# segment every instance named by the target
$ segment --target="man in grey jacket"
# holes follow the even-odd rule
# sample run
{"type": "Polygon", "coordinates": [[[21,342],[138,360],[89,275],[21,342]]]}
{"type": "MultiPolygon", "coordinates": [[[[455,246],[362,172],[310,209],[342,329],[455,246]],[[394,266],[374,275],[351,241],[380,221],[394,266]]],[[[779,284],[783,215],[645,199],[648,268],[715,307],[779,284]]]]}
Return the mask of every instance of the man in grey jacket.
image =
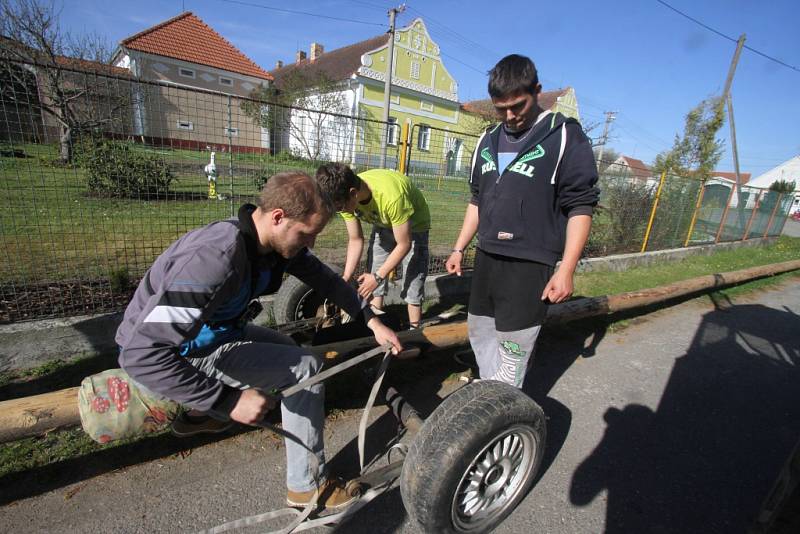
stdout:
{"type": "MultiPolygon", "coordinates": [[[[391,344],[394,354],[403,349],[395,333],[383,324],[345,281],[308,252],[334,212],[314,180],[301,172],[285,172],[269,178],[256,205],[243,205],[237,218],[216,222],[183,235],[159,256],[143,278],[126,311],[115,338],[120,347],[120,364],[136,382],[192,409],[189,423],[208,429],[226,428],[230,420],[246,424],[258,423],[277,401],[266,392],[287,387],[317,374],[322,364],[307,348],[297,346],[290,338],[273,330],[247,324],[248,307],[255,297],[279,290],[284,272],[295,275],[355,317],[362,316],[380,344],[391,344]]],[[[283,427],[303,443],[286,440],[288,504],[301,507],[309,502],[316,490],[314,469],[309,457],[311,450],[319,462],[320,504],[336,510],[355,498],[345,483],[326,474],[323,439],[324,391],[321,383],[281,401],[283,427]]]]}

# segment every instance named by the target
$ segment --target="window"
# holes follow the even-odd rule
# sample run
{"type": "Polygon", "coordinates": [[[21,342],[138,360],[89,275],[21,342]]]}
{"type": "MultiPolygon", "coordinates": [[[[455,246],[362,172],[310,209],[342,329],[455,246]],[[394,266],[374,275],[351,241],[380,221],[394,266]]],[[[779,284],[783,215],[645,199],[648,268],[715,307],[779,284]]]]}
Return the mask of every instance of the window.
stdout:
{"type": "Polygon", "coordinates": [[[219,83],[224,86],[233,86],[233,79],[225,77],[220,76],[219,79],[219,83]]]}
{"type": "Polygon", "coordinates": [[[418,139],[418,149],[428,151],[430,146],[430,127],[427,125],[420,125],[418,139]]]}
{"type": "Polygon", "coordinates": [[[420,104],[420,109],[426,111],[433,112],[434,108],[433,103],[425,101],[421,101],[420,104]]]}
{"type": "Polygon", "coordinates": [[[195,71],[191,69],[181,67],[178,71],[180,76],[188,77],[194,79],[195,77],[195,71]]]}
{"type": "Polygon", "coordinates": [[[238,128],[225,128],[225,135],[229,135],[233,137],[238,136],[239,130],[238,132],[238,128]]]}
{"type": "Polygon", "coordinates": [[[419,79],[420,75],[420,63],[415,61],[412,61],[410,65],[410,74],[411,78],[415,79],[419,79]]]}
{"type": "Polygon", "coordinates": [[[178,120],[177,123],[177,128],[181,130],[189,130],[189,131],[193,130],[193,123],[190,121],[186,121],[178,120]]]}
{"type": "Polygon", "coordinates": [[[388,122],[387,129],[387,144],[389,145],[396,146],[398,142],[400,126],[396,117],[390,117],[388,122]]]}

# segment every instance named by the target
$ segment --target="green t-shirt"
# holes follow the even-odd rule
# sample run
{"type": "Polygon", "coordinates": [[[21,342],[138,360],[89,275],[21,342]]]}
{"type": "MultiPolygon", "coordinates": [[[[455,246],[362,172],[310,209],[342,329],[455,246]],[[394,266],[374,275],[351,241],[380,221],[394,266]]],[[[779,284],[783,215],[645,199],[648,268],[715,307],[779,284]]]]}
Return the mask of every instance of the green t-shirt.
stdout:
{"type": "Polygon", "coordinates": [[[429,230],[431,221],[428,206],[420,190],[403,174],[392,170],[382,169],[372,169],[359,174],[359,178],[366,182],[372,193],[370,201],[366,204],[359,203],[354,213],[340,212],[345,220],[358,219],[381,227],[390,228],[401,225],[410,220],[412,232],[421,232],[429,230]]]}

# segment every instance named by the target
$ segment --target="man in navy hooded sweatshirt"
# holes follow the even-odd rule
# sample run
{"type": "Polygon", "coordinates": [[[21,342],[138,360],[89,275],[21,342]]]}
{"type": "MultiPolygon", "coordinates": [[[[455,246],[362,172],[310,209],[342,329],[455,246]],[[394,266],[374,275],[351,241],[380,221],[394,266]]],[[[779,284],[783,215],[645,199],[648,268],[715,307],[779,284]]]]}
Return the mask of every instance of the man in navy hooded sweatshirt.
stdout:
{"type": "Polygon", "coordinates": [[[537,103],[541,88],[535,66],[529,58],[514,54],[503,58],[489,73],[488,93],[503,122],[486,129],[473,153],[470,181],[472,195],[458,239],[446,265],[448,272],[460,275],[464,250],[477,233],[478,239],[468,313],[469,337],[482,379],[495,379],[521,388],[548,305],[566,300],[573,293],[573,275],[590,231],[593,209],[598,200],[597,173],[590,142],[577,120],[541,108],[537,103]]]}

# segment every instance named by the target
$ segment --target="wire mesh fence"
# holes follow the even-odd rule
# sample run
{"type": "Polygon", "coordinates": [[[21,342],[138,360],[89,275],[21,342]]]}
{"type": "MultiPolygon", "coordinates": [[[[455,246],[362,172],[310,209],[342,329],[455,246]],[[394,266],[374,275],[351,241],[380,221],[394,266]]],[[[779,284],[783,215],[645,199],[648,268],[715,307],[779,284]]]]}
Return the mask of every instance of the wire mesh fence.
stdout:
{"type": "MultiPolygon", "coordinates": [[[[4,201],[0,216],[0,322],[122,310],[141,276],[161,252],[185,231],[235,215],[241,203],[253,202],[268,177],[280,171],[299,170],[313,175],[321,161],[349,162],[357,172],[382,165],[404,171],[424,193],[432,214],[430,273],[440,272],[457,236],[470,195],[468,177],[477,135],[416,124],[404,135],[397,124],[332,110],[288,107],[238,94],[142,80],[107,65],[70,63],[57,67],[0,61],[0,176],[4,201]]],[[[668,176],[659,191],[659,177],[644,178],[617,171],[603,173],[600,178],[601,198],[587,250],[589,257],[641,250],[647,236],[647,249],[780,234],[793,197],[744,187],[741,201],[722,185],[668,176]]],[[[342,263],[347,231],[341,219],[336,216],[317,239],[315,251],[325,262],[342,263]]],[[[464,260],[471,265],[471,250],[464,260]]]]}
{"type": "MultiPolygon", "coordinates": [[[[460,230],[466,206],[471,196],[469,182],[470,165],[472,156],[478,137],[470,133],[446,130],[425,125],[413,125],[409,132],[405,169],[414,184],[423,192],[430,209],[432,230],[430,237],[431,264],[429,268],[430,273],[445,272],[444,264],[451,251],[460,230]]],[[[471,265],[473,251],[464,258],[465,265],[471,265]]]]}
{"type": "MultiPolygon", "coordinates": [[[[312,174],[323,161],[349,161],[358,171],[378,165],[383,154],[381,141],[390,129],[386,123],[365,118],[283,106],[242,96],[62,67],[59,90],[69,95],[56,104],[45,93],[56,90],[42,73],[53,67],[0,62],[0,164],[5,208],[0,213],[0,238],[4,255],[0,267],[0,322],[118,310],[125,306],[135,284],[158,255],[179,236],[193,228],[235,215],[241,203],[254,202],[266,178],[280,171],[299,170],[312,174]]],[[[317,239],[321,258],[333,261],[346,239],[344,225],[337,217],[317,239]]],[[[386,165],[397,165],[399,148],[394,144],[386,149],[386,165]]]]}

